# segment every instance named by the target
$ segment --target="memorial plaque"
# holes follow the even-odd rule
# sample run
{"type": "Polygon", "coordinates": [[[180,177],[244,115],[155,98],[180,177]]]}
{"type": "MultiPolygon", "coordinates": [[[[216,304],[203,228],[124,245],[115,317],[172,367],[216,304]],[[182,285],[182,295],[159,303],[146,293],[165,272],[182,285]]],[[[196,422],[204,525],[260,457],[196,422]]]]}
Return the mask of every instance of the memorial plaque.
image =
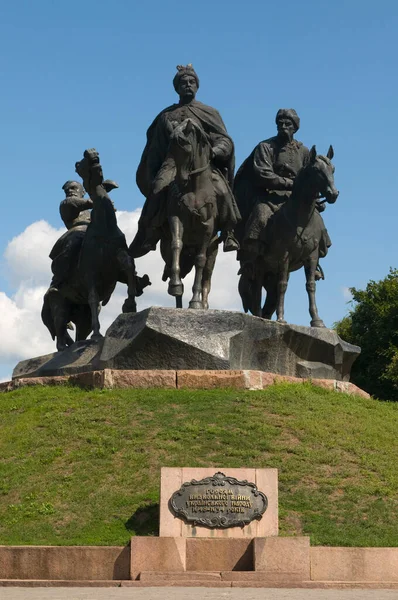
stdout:
{"type": "Polygon", "coordinates": [[[184,483],[178,491],[174,492],[169,501],[169,506],[174,515],[191,524],[214,528],[243,527],[255,519],[260,519],[268,506],[268,500],[264,493],[258,490],[256,485],[245,480],[240,481],[233,477],[229,477],[219,471],[213,476],[198,481],[194,479],[189,482],[184,483]]]}

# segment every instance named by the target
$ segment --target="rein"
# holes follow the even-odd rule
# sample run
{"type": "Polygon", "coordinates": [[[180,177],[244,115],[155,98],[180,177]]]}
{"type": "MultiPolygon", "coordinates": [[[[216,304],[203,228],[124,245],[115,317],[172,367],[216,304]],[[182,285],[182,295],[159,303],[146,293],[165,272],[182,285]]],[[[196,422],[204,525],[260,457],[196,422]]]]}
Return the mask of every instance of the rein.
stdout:
{"type": "Polygon", "coordinates": [[[196,175],[203,172],[210,167],[210,161],[208,161],[208,163],[202,167],[199,168],[189,172],[188,177],[189,178],[194,175],[196,175]]]}
{"type": "MultiPolygon", "coordinates": [[[[189,171],[188,175],[188,179],[195,175],[202,173],[207,170],[210,166],[211,165],[211,161],[210,160],[202,167],[200,167],[191,171],[189,171]]],[[[208,137],[205,132],[201,132],[201,134],[204,138],[206,142],[206,143],[210,149],[210,151],[212,147],[208,138],[208,137]]],[[[178,145],[180,146],[178,138],[176,140],[178,145]]],[[[192,163],[194,159],[194,154],[191,159],[192,163]]]]}

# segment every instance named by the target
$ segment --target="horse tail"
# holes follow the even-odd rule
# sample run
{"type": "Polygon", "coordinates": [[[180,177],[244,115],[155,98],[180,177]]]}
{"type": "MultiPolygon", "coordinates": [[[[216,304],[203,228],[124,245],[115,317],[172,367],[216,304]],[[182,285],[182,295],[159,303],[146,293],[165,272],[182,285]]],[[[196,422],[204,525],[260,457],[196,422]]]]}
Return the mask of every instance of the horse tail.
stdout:
{"type": "Polygon", "coordinates": [[[48,295],[50,291],[47,291],[43,299],[43,305],[41,313],[42,322],[48,329],[51,335],[53,340],[55,340],[56,334],[54,322],[48,295]]]}

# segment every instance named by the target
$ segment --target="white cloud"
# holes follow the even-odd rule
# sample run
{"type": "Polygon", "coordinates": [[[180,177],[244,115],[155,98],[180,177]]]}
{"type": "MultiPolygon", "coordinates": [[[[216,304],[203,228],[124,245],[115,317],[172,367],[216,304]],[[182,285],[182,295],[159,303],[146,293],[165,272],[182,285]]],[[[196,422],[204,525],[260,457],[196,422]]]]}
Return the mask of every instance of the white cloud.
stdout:
{"type": "MultiPolygon", "coordinates": [[[[19,235],[10,241],[4,254],[7,274],[15,292],[11,297],[0,291],[0,362],[6,363],[49,353],[55,350],[55,345],[40,316],[43,296],[51,278],[50,260],[48,256],[54,243],[65,230],[54,228],[45,221],[39,221],[30,225],[19,235]]],[[[237,288],[237,275],[238,265],[234,253],[224,253],[220,251],[217,259],[209,301],[211,308],[242,310],[237,288]]],[[[153,305],[164,306],[175,306],[174,298],[167,294],[167,284],[161,280],[163,269],[163,261],[158,250],[136,260],[136,267],[139,275],[148,274],[152,283],[137,300],[138,311],[153,305]]],[[[101,329],[103,333],[121,311],[122,304],[126,296],[126,286],[119,283],[110,302],[100,313],[101,329]]],[[[125,233],[128,245],[132,240],[136,232],[140,209],[131,212],[117,211],[118,225],[125,233]]],[[[193,280],[193,273],[185,279],[184,307],[188,306],[193,280]]]]}
{"type": "Polygon", "coordinates": [[[344,299],[346,302],[350,302],[353,298],[349,287],[344,287],[346,286],[342,287],[342,292],[344,299]]]}
{"type": "Polygon", "coordinates": [[[65,228],[55,229],[45,221],[41,220],[30,225],[20,234],[12,239],[7,246],[4,255],[6,261],[8,274],[11,284],[15,287],[27,282],[36,285],[40,284],[47,285],[51,275],[49,254],[53,245],[60,236],[65,232],[65,228]]]}
{"type": "Polygon", "coordinates": [[[35,288],[29,287],[23,282],[14,297],[10,298],[4,293],[0,291],[0,361],[8,362],[12,359],[19,360],[52,352],[54,346],[48,333],[41,322],[40,314],[43,295],[46,288],[39,286],[35,288]]]}

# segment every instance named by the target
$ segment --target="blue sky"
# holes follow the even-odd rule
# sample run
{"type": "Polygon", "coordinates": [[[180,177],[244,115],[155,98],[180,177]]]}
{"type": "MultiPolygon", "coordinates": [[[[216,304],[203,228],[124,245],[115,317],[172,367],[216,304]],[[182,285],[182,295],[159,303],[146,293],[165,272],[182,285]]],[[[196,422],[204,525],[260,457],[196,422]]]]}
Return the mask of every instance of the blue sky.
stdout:
{"type": "MultiPolygon", "coordinates": [[[[135,172],[145,141],[145,131],[158,111],[177,100],[172,85],[176,65],[192,62],[200,77],[199,100],[218,108],[236,145],[236,161],[238,166],[259,141],[275,134],[274,115],[280,107],[294,107],[301,118],[301,128],[296,137],[308,146],[316,143],[318,151],[325,154],[330,142],[335,147],[335,183],[341,194],[335,205],[329,206],[323,216],[334,244],[323,264],[327,279],[318,286],[318,306],[327,326],[346,314],[345,287],[364,287],[369,279],[380,279],[397,263],[398,245],[396,226],[398,220],[396,146],[398,4],[393,0],[370,1],[349,0],[292,2],[202,0],[192,4],[173,0],[142,3],[131,0],[16,1],[0,6],[0,31],[2,87],[0,98],[1,131],[0,160],[2,168],[2,218],[0,222],[0,291],[12,298],[18,292],[15,275],[3,254],[9,242],[36,221],[43,219],[56,229],[62,226],[58,213],[62,183],[74,176],[74,165],[86,147],[96,147],[100,153],[106,176],[117,180],[121,188],[113,195],[119,211],[132,211],[142,206],[143,199],[135,185],[135,172]]],[[[303,273],[293,274],[287,296],[287,319],[300,324],[309,324],[303,273]]],[[[0,377],[8,368],[6,355],[0,377]]],[[[38,315],[37,328],[43,328],[38,315]]]]}

